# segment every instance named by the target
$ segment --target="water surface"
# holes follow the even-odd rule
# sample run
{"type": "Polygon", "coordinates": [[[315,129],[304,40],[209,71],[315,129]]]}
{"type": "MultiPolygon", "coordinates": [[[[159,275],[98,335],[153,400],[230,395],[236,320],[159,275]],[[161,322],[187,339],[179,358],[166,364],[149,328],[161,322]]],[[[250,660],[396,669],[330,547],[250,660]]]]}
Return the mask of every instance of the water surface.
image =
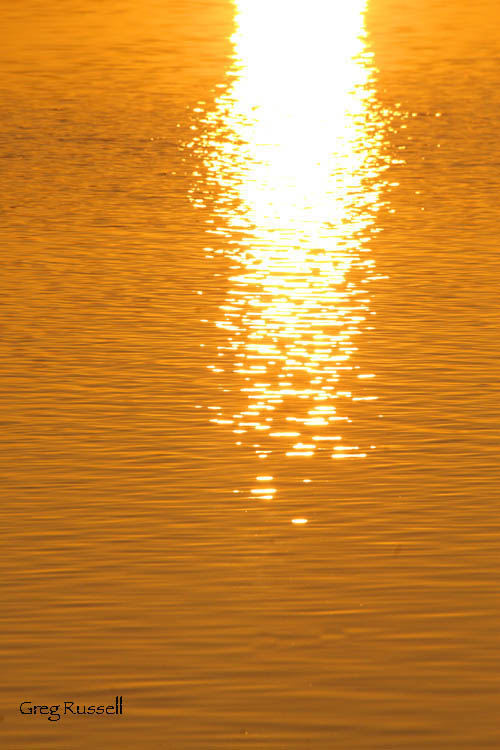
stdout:
{"type": "Polygon", "coordinates": [[[349,5],[178,0],[111,3],[78,0],[48,4],[27,0],[5,12],[2,48],[2,365],[2,473],[3,531],[0,627],[3,671],[0,700],[6,747],[53,749],[158,747],[185,750],[341,748],[347,750],[496,750],[499,744],[498,427],[500,420],[497,213],[498,11],[492,2],[353,0],[349,5]],[[124,717],[67,717],[58,722],[18,715],[20,701],[105,703],[123,694],[124,717]]]}

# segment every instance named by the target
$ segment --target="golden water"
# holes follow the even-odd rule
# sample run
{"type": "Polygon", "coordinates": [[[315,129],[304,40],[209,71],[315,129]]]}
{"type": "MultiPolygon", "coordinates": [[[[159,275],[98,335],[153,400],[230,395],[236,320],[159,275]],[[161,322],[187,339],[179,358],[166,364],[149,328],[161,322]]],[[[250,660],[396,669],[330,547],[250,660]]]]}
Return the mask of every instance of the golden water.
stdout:
{"type": "Polygon", "coordinates": [[[497,133],[499,28],[497,4],[420,0],[286,3],[282,0],[161,0],[23,2],[4,10],[2,46],[2,344],[2,524],[0,733],[8,750],[115,748],[316,750],[497,750],[500,743],[500,611],[498,593],[500,366],[497,133]],[[123,694],[123,717],[64,717],[58,722],[19,714],[19,704],[110,703],[123,694]]]}

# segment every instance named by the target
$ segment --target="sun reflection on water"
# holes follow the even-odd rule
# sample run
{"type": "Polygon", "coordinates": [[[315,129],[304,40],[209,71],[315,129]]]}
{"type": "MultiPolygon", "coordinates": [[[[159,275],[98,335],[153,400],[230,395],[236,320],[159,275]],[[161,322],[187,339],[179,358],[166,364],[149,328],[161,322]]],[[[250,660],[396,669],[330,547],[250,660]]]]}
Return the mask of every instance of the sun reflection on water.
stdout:
{"type": "MultiPolygon", "coordinates": [[[[373,446],[352,444],[348,437],[352,402],[377,399],[372,390],[373,373],[360,372],[356,360],[356,338],[370,327],[370,283],[377,278],[369,247],[384,184],[384,129],[374,93],[373,66],[364,31],[365,0],[353,0],[349,3],[314,0],[292,3],[276,0],[235,0],[234,66],[213,110],[200,114],[197,134],[190,145],[202,158],[192,196],[194,204],[212,206],[210,259],[219,251],[216,242],[220,238],[234,274],[217,325],[223,335],[212,372],[232,371],[240,398],[230,414],[220,409],[211,421],[232,428],[237,444],[251,446],[260,459],[278,453],[285,460],[309,459],[320,453],[334,459],[364,458],[373,446]]],[[[276,490],[259,485],[251,493],[270,500],[276,490]]]]}

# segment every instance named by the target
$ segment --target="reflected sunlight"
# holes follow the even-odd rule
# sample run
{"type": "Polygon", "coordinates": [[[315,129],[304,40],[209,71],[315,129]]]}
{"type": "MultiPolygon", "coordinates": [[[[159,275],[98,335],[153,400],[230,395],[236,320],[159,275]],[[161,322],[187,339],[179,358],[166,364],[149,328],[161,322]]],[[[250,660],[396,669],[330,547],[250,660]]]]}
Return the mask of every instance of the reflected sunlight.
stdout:
{"type": "MultiPolygon", "coordinates": [[[[230,424],[239,445],[255,446],[255,453],[262,459],[276,453],[288,460],[306,460],[321,452],[337,459],[367,456],[362,445],[330,445],[328,441],[341,441],[341,435],[329,435],[331,428],[351,424],[349,402],[377,399],[371,390],[374,373],[363,373],[355,362],[355,338],[370,326],[369,283],[377,278],[368,247],[381,197],[386,160],[383,153],[384,133],[374,93],[372,58],[365,41],[364,18],[366,0],[353,0],[349,3],[315,1],[290,3],[282,0],[235,0],[234,66],[230,72],[230,82],[217,99],[215,108],[200,117],[199,133],[190,145],[201,157],[204,169],[192,191],[193,203],[204,206],[211,201],[213,242],[222,239],[233,273],[229,280],[231,287],[216,325],[228,337],[219,344],[214,374],[231,370],[241,383],[232,385],[245,399],[235,400],[232,414],[218,414],[214,422],[230,424]]],[[[253,494],[272,496],[268,488],[252,490],[253,494]]],[[[207,247],[207,259],[220,251],[207,247]]]]}

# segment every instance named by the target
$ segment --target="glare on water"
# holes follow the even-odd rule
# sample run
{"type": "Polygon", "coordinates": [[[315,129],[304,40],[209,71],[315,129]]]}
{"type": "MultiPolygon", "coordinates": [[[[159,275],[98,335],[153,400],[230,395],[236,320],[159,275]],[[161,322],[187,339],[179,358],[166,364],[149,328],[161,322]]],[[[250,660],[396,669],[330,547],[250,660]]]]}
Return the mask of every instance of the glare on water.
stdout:
{"type": "Polygon", "coordinates": [[[362,371],[355,354],[372,326],[371,287],[378,277],[369,244],[381,198],[388,158],[384,152],[384,123],[374,92],[372,56],[367,48],[364,22],[365,0],[340,5],[318,1],[303,5],[237,0],[234,59],[229,82],[210,111],[200,116],[199,129],[189,146],[198,154],[201,162],[192,196],[195,205],[205,206],[216,189],[207,259],[218,253],[221,238],[232,269],[230,287],[216,323],[221,335],[212,371],[216,377],[233,373],[234,402],[211,417],[213,423],[231,427],[239,446],[254,445],[259,459],[279,454],[295,462],[323,453],[332,458],[364,458],[372,440],[366,435],[361,446],[348,444],[352,402],[377,400],[370,381],[375,374],[362,371]]]}

